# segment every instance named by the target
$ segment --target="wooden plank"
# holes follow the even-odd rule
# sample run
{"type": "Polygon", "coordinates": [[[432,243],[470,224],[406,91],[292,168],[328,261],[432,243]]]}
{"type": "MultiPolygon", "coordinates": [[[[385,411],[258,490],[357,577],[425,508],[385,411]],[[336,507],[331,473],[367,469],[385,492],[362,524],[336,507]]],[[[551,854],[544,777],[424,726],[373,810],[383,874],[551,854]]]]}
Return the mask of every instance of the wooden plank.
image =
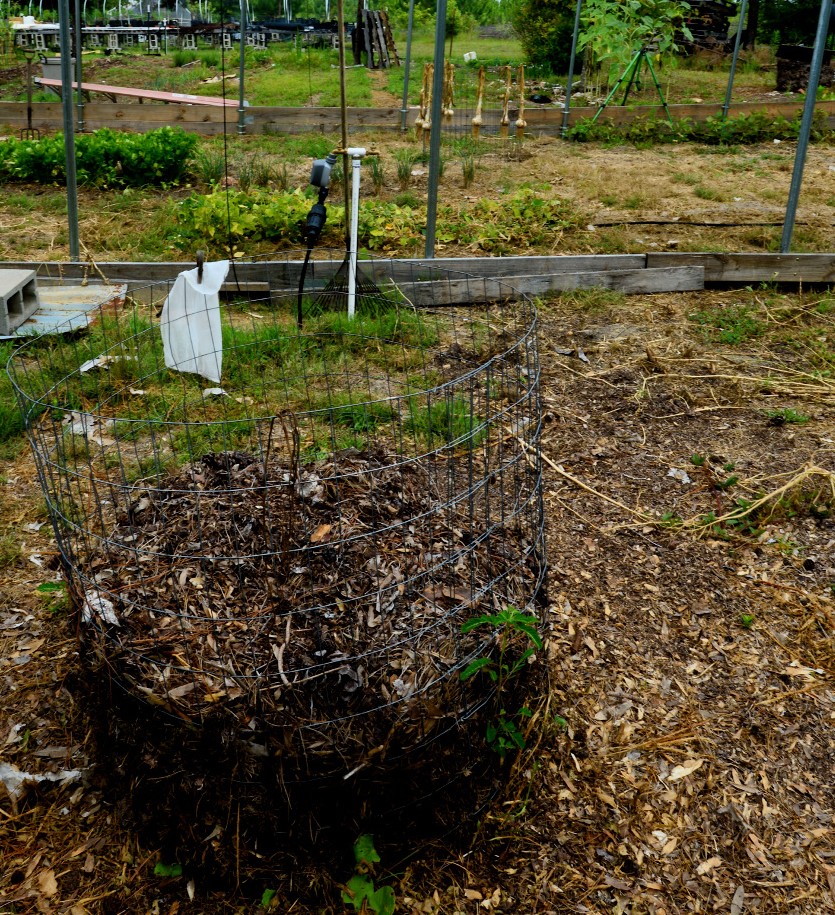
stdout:
{"type": "MultiPolygon", "coordinates": [[[[453,278],[476,276],[499,279],[521,276],[573,274],[627,271],[640,272],[642,268],[703,267],[706,282],[733,282],[743,284],[767,281],[817,283],[835,283],[835,254],[707,253],[687,253],[671,252],[628,255],[578,255],[464,258],[438,258],[430,261],[418,259],[383,259],[361,262],[362,269],[377,281],[389,275],[398,283],[431,278],[435,269],[453,278]]],[[[139,284],[171,279],[194,264],[179,262],[102,262],[97,265],[107,278],[139,284]]],[[[301,268],[301,260],[235,264],[240,282],[269,284],[272,289],[297,286],[301,268]]],[[[39,277],[57,276],[78,279],[90,270],[85,264],[9,262],[0,264],[0,268],[19,269],[37,269],[39,277]]],[[[329,276],[341,265],[341,261],[312,261],[318,279],[329,276]]]]}
{"type": "Polygon", "coordinates": [[[411,302],[418,307],[511,300],[519,294],[535,296],[584,288],[602,287],[616,290],[626,294],[647,294],[667,292],[700,290],[704,288],[704,268],[691,266],[653,269],[572,273],[528,276],[510,276],[502,279],[474,278],[462,280],[440,280],[413,284],[404,290],[411,302]]]}
{"type": "Polygon", "coordinates": [[[380,63],[381,67],[386,68],[390,67],[391,63],[388,51],[388,47],[379,12],[375,11],[373,15],[373,22],[379,51],[380,63]]]}
{"type": "MultiPolygon", "coordinates": [[[[166,103],[184,104],[214,107],[237,107],[239,102],[233,99],[226,99],[221,97],[201,96],[183,93],[164,92],[153,90],[147,90],[101,84],[82,82],[81,87],[82,91],[87,93],[94,92],[105,94],[111,97],[119,96],[134,97],[138,99],[140,104],[144,100],[158,101],[166,103]]],[[[35,85],[61,90],[62,80],[42,77],[34,77],[35,85]]],[[[73,81],[70,86],[74,92],[78,87],[77,82],[73,81]]]]}
{"type": "Polygon", "coordinates": [[[647,255],[647,267],[702,265],[705,270],[705,281],[712,282],[750,283],[775,281],[784,282],[805,282],[826,283],[835,282],[835,254],[705,253],[652,253],[647,255]]]}
{"type": "MultiPolygon", "coordinates": [[[[492,278],[521,275],[575,273],[599,271],[640,270],[646,266],[646,256],[642,254],[628,255],[580,255],[501,257],[414,259],[380,259],[360,262],[361,269],[377,281],[389,276],[399,283],[431,278],[437,270],[454,278],[472,275],[492,278]]],[[[101,262],[96,265],[106,277],[136,283],[172,280],[182,271],[194,265],[188,262],[101,262]]],[[[298,285],[302,264],[301,260],[284,261],[236,262],[236,270],[239,281],[269,283],[272,289],[298,285]]],[[[0,266],[18,269],[37,269],[39,276],[59,275],[76,279],[82,278],[90,269],[84,264],[45,262],[32,264],[27,262],[12,262],[0,266]]],[[[342,265],[342,260],[313,260],[309,276],[329,277],[342,265]]]]}
{"type": "Polygon", "coordinates": [[[394,40],[387,12],[384,10],[380,10],[379,15],[382,25],[386,44],[390,57],[393,59],[396,66],[400,66],[401,64],[394,40]]]}
{"type": "MultiPolygon", "coordinates": [[[[90,103],[85,108],[85,118],[91,130],[101,127],[122,127],[137,131],[146,131],[169,123],[205,135],[216,135],[223,131],[222,109],[180,105],[90,103]]],[[[339,134],[340,118],[339,108],[299,108],[251,107],[247,110],[247,131],[290,134],[316,132],[339,134]]],[[[350,108],[349,124],[352,129],[400,130],[401,113],[399,108],[350,108]]],[[[563,114],[560,109],[526,107],[527,132],[531,135],[560,135],[563,114]]],[[[762,111],[791,118],[800,112],[803,104],[799,102],[744,103],[731,105],[731,117],[762,111]]],[[[614,123],[627,123],[640,117],[664,117],[662,108],[655,106],[624,108],[609,106],[603,116],[614,123]]],[[[33,108],[33,125],[39,129],[61,129],[62,111],[59,103],[34,103],[33,108]]],[[[26,125],[26,104],[19,102],[0,102],[0,123],[16,130],[26,125]]],[[[718,105],[672,105],[673,116],[703,120],[721,110],[718,105]]],[[[497,109],[488,109],[483,112],[485,135],[498,130],[501,112],[497,109]]],[[[581,119],[593,117],[597,109],[592,107],[571,108],[569,124],[574,124],[581,119]]],[[[829,126],[835,128],[835,102],[817,102],[816,109],[827,116],[829,126]]],[[[475,110],[458,109],[457,121],[468,125],[475,110]]],[[[413,125],[418,109],[409,109],[407,125],[413,125]]]]}

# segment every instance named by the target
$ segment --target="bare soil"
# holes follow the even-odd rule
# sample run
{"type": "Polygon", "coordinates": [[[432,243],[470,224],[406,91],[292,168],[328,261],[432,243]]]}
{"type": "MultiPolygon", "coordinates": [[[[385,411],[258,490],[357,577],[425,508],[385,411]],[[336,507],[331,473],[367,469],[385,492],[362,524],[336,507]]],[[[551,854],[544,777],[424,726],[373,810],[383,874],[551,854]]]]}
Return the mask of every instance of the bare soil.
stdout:
{"type": "MultiPolygon", "coordinates": [[[[498,788],[489,806],[477,813],[464,798],[442,801],[461,826],[456,834],[381,830],[374,838],[382,859],[375,880],[395,888],[399,913],[736,913],[819,915],[835,908],[835,795],[833,773],[835,706],[835,523],[833,388],[826,366],[832,351],[831,299],[824,293],[787,294],[766,288],[627,298],[604,292],[557,297],[540,308],[545,423],[543,441],[549,565],[548,690],[534,698],[526,750],[502,766],[485,748],[482,754],[498,788]],[[718,320],[749,314],[748,330],[722,336],[718,320]]],[[[276,889],[275,912],[345,912],[338,890],[351,874],[351,834],[328,839],[324,856],[286,849],[255,878],[245,872],[222,890],[198,869],[173,878],[154,874],[156,863],[173,864],[177,850],[143,843],[113,788],[112,774],[91,736],[94,724],[77,643],[60,606],[36,587],[57,577],[56,558],[31,457],[24,450],[5,467],[0,521],[5,563],[0,587],[0,766],[35,774],[81,770],[66,783],[29,783],[0,801],[0,911],[90,913],[256,912],[262,889],[276,889]]],[[[217,828],[235,832],[234,814],[220,809],[217,828]]]]}

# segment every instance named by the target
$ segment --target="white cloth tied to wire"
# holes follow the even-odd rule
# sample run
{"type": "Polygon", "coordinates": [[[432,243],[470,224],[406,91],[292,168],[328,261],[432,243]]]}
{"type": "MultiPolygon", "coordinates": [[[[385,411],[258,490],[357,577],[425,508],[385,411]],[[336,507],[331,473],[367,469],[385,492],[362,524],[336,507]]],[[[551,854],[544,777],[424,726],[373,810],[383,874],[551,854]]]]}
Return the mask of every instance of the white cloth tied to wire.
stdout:
{"type": "Polygon", "coordinates": [[[196,373],[214,382],[220,382],[222,365],[222,336],[218,294],[229,270],[229,260],[204,263],[202,281],[198,283],[198,268],[180,272],[164,304],[160,324],[166,367],[180,371],[196,373]]]}

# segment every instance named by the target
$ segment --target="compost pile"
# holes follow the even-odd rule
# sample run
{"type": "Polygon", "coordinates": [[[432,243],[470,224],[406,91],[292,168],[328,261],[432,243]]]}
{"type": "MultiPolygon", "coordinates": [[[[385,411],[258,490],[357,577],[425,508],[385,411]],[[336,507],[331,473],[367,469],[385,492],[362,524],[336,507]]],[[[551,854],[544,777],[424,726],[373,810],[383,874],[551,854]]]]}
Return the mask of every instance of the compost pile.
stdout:
{"type": "Polygon", "coordinates": [[[486,700],[482,683],[468,696],[458,674],[465,662],[490,650],[491,633],[461,635],[464,620],[530,592],[530,571],[516,558],[527,553],[521,528],[476,540],[471,533],[475,508],[460,492],[468,484],[455,459],[396,463],[382,451],[349,450],[304,467],[281,458],[261,460],[241,452],[210,453],[150,488],[134,489],[107,542],[94,554],[89,571],[99,587],[80,596],[82,615],[103,658],[132,691],[192,722],[230,714],[236,727],[281,732],[286,755],[337,756],[340,767],[353,764],[375,749],[413,746],[469,714],[472,705],[486,700]]]}

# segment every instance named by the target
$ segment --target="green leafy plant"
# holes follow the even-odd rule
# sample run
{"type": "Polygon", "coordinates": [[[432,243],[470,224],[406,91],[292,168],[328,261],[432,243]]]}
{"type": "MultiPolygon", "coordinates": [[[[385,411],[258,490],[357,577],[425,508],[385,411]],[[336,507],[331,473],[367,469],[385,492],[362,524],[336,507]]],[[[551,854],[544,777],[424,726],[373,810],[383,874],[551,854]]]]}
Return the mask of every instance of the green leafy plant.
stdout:
{"type": "Polygon", "coordinates": [[[774,425],[792,424],[801,425],[810,422],[810,417],[791,408],[785,408],[780,410],[768,411],[767,415],[771,424],[774,425]]]}
{"type": "Polygon", "coordinates": [[[688,3],[674,0],[588,0],[583,9],[582,21],[584,28],[578,44],[579,48],[588,48],[597,63],[611,62],[615,65],[625,66],[633,54],[641,48],[652,44],[658,56],[678,49],[677,40],[680,34],[685,40],[692,40],[692,35],[686,25],[686,18],[690,8],[688,3]]]}
{"type": "Polygon", "coordinates": [[[341,896],[344,903],[353,906],[354,910],[365,915],[393,915],[396,904],[396,898],[393,888],[387,885],[376,887],[373,878],[375,867],[381,860],[377,852],[371,835],[363,834],[358,837],[354,845],[356,872],[348,881],[342,891],[341,896]]]}
{"type": "Polygon", "coordinates": [[[69,608],[69,596],[65,584],[61,582],[50,581],[41,583],[35,590],[43,599],[46,610],[53,614],[61,613],[69,608]]]}
{"type": "Polygon", "coordinates": [[[381,159],[377,156],[370,156],[367,161],[371,178],[375,193],[380,194],[384,188],[385,182],[385,171],[381,159]]]}
{"type": "Polygon", "coordinates": [[[755,615],[746,613],[740,613],[740,622],[744,629],[751,629],[755,621],[755,615]]]}
{"type": "Polygon", "coordinates": [[[406,191],[411,182],[412,170],[417,160],[417,154],[407,148],[406,150],[398,150],[395,154],[397,179],[401,191],[406,191]]]}
{"type": "Polygon", "coordinates": [[[738,345],[748,340],[760,337],[764,331],[764,326],[757,316],[752,313],[747,305],[734,305],[694,313],[689,316],[690,320],[701,326],[707,339],[714,340],[725,345],[738,345]]]}
{"type": "Polygon", "coordinates": [[[459,442],[473,449],[483,440],[485,433],[481,426],[482,420],[473,414],[468,401],[459,396],[437,400],[424,406],[415,399],[409,401],[410,414],[405,426],[425,438],[431,446],[436,446],[439,440],[446,443],[459,442]]]}
{"type": "Polygon", "coordinates": [[[463,186],[465,189],[470,187],[475,177],[476,165],[476,161],[474,155],[465,155],[462,159],[462,168],[463,186]]]}
{"type": "MultiPolygon", "coordinates": [[[[615,124],[602,118],[597,121],[589,119],[579,121],[566,132],[567,138],[580,142],[596,141],[610,144],[627,143],[643,146],[691,141],[713,146],[732,147],[742,144],[755,144],[775,139],[790,140],[797,138],[800,126],[800,115],[790,119],[760,112],[733,118],[709,117],[702,121],[696,122],[686,118],[675,121],[672,125],[666,120],[650,116],[635,119],[628,124],[615,124]]],[[[832,133],[821,111],[815,116],[811,135],[814,142],[832,137],[832,133]]],[[[699,179],[685,183],[700,184],[699,179]]]]}
{"type": "Polygon", "coordinates": [[[460,627],[463,634],[482,628],[494,629],[497,652],[483,655],[471,660],[460,673],[460,680],[465,681],[477,675],[485,676],[495,685],[498,704],[496,715],[488,721],[485,734],[487,744],[503,760],[509,752],[525,748],[525,737],[521,726],[524,721],[531,717],[531,710],[524,705],[515,712],[511,712],[502,705],[502,693],[509,683],[521,673],[536,650],[541,649],[543,642],[538,630],[538,621],[536,617],[509,605],[498,614],[483,615],[469,619],[460,627]],[[525,646],[516,652],[520,642],[525,646]]]}
{"type": "Polygon", "coordinates": [[[182,876],[183,872],[183,868],[181,864],[177,863],[167,864],[158,861],[154,868],[154,875],[157,876],[167,878],[176,878],[182,876]]]}
{"type": "MultiPolygon", "coordinates": [[[[165,127],[143,134],[129,134],[104,128],[76,137],[77,176],[79,183],[105,187],[143,187],[148,186],[169,187],[183,182],[198,142],[197,136],[176,128],[165,127]]],[[[8,139],[0,143],[0,181],[15,181],[58,185],[65,181],[65,156],[63,135],[57,135],[36,140],[8,139]]]]}

